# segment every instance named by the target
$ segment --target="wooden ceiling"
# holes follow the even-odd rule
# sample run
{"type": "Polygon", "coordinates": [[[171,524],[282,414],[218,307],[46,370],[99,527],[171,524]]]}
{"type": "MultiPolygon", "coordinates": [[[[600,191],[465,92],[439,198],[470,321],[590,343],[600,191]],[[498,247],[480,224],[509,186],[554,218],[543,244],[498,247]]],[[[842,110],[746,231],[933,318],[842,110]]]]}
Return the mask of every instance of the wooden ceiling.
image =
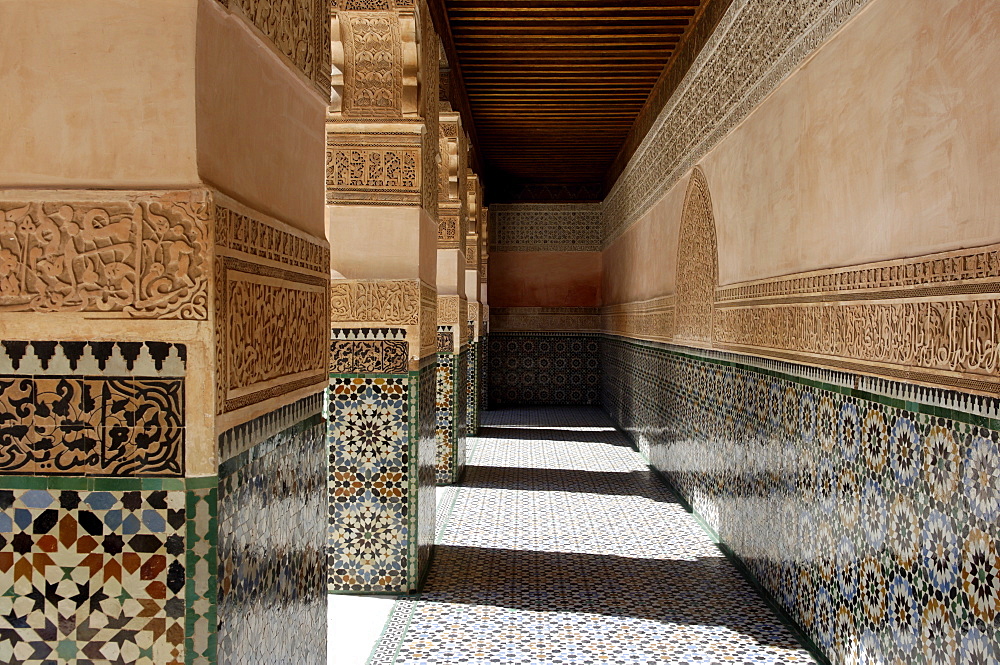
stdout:
{"type": "Polygon", "coordinates": [[[592,192],[571,198],[593,198],[593,191],[605,189],[605,179],[658,81],[670,70],[669,65],[683,50],[690,51],[689,38],[712,0],[438,0],[438,13],[446,13],[448,29],[441,34],[451,62],[453,83],[463,87],[475,129],[479,160],[485,168],[485,178],[495,200],[531,199],[531,192],[592,192]]]}

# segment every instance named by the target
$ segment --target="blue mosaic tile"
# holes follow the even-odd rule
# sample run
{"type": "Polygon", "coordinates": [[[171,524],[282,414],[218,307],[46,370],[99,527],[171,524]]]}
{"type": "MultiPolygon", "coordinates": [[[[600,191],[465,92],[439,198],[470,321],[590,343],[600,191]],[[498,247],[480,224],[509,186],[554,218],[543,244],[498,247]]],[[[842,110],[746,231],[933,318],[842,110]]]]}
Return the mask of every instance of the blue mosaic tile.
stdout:
{"type": "Polygon", "coordinates": [[[220,465],[218,492],[218,663],[249,665],[280,662],[317,663],[326,659],[326,573],[327,497],[326,422],[317,414],[257,443],[220,465]]]}

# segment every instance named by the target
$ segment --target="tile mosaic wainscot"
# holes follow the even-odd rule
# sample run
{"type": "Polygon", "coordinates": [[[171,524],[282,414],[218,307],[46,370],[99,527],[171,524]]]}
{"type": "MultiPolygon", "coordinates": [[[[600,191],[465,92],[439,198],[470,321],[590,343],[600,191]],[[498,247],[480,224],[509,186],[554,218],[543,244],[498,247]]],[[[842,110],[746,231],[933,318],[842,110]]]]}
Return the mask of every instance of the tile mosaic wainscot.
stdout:
{"type": "Polygon", "coordinates": [[[326,655],[326,500],[326,423],[322,416],[323,396],[321,392],[226,432],[220,438],[220,452],[225,461],[220,464],[218,502],[218,636],[219,664],[324,663],[326,655]]]}
{"type": "Polygon", "coordinates": [[[329,485],[328,592],[408,593],[417,590],[430,559],[435,518],[435,428],[436,356],[427,356],[418,370],[402,374],[331,374],[327,400],[329,422],[328,439],[330,466],[329,485]]]}
{"type": "Polygon", "coordinates": [[[1000,657],[1000,559],[1000,423],[995,400],[768,360],[632,341],[610,336],[602,340],[604,407],[650,460],[832,662],[996,663],[1000,657]]]}
{"type": "Polygon", "coordinates": [[[481,358],[479,342],[474,342],[469,345],[467,366],[466,403],[466,436],[476,436],[479,429],[479,385],[481,374],[480,362],[481,358]]]}
{"type": "Polygon", "coordinates": [[[440,351],[440,344],[437,357],[436,416],[437,458],[437,485],[450,485],[459,481],[465,468],[466,443],[467,439],[466,386],[468,371],[468,352],[464,350],[458,354],[440,351]]]}
{"type": "Polygon", "coordinates": [[[489,407],[525,405],[589,405],[598,403],[598,389],[600,382],[599,337],[591,334],[557,333],[492,332],[489,337],[488,363],[489,407]]]}
{"type": "Polygon", "coordinates": [[[4,476],[0,486],[0,604],[0,662],[39,665],[58,662],[161,663],[172,665],[214,662],[214,583],[204,565],[215,560],[214,535],[215,477],[184,479],[50,477],[4,476]]]}

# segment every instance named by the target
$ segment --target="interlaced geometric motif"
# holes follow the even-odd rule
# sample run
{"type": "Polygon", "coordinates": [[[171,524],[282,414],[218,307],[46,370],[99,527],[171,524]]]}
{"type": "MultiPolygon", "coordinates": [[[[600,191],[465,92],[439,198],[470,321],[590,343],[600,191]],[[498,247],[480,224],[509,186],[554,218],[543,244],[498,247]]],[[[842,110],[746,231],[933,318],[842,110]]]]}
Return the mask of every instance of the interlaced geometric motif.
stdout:
{"type": "Polygon", "coordinates": [[[746,364],[727,354],[678,352],[655,344],[608,338],[602,344],[605,408],[744,562],[776,600],[834,662],[996,663],[1000,653],[1000,422],[953,408],[965,400],[960,394],[926,388],[917,402],[886,396],[912,394],[903,383],[884,381],[879,394],[849,388],[864,377],[815,369],[803,380],[801,365],[766,361],[768,369],[746,364]]]}
{"type": "Polygon", "coordinates": [[[82,663],[156,663],[183,665],[185,661],[185,545],[186,511],[184,491],[0,490],[0,662],[39,665],[59,662],[82,663]]]}

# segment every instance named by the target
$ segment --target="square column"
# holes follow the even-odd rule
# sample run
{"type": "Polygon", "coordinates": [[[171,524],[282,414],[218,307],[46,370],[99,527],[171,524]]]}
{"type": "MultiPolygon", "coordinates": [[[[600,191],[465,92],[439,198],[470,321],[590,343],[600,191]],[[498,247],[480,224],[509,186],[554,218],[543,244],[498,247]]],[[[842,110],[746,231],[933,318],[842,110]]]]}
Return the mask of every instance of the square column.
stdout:
{"type": "Polygon", "coordinates": [[[0,660],[7,662],[142,662],[159,664],[321,662],[326,652],[324,445],[321,409],[328,364],[329,253],[322,229],[323,117],[330,93],[329,6],[320,2],[181,0],[146,3],[76,0],[2,3],[1,61],[32,64],[5,73],[5,149],[0,156],[0,589],[0,660]]]}

